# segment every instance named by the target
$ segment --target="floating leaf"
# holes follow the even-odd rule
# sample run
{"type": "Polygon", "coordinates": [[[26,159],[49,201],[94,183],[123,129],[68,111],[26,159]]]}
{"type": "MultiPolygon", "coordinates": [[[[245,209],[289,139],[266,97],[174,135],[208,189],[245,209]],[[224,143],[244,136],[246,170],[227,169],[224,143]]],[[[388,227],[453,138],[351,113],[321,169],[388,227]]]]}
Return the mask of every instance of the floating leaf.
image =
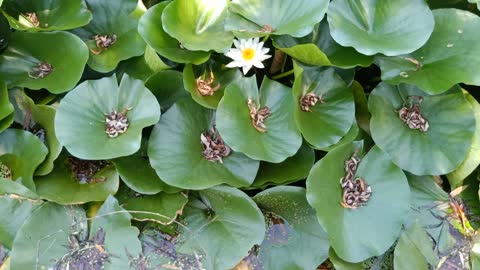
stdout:
{"type": "MultiPolygon", "coordinates": [[[[476,69],[480,63],[480,34],[478,30],[480,27],[480,18],[476,15],[467,11],[463,11],[455,9],[441,9],[434,11],[435,19],[435,29],[432,35],[426,44],[421,48],[413,53],[396,57],[377,57],[376,62],[380,67],[382,71],[382,79],[392,84],[406,83],[415,85],[430,94],[438,94],[446,91],[456,84],[462,82],[467,84],[480,85],[480,76],[476,69]]],[[[400,24],[403,28],[405,24],[400,24]]],[[[389,44],[392,41],[388,39],[389,44]]]]}
{"type": "Polygon", "coordinates": [[[298,187],[283,187],[279,186],[264,191],[256,195],[254,199],[258,206],[264,212],[267,223],[267,230],[265,238],[259,248],[258,258],[265,269],[283,269],[287,270],[298,269],[313,269],[320,264],[328,257],[329,243],[327,235],[318,222],[316,216],[315,211],[307,202],[305,189],[298,187]]]}
{"type": "Polygon", "coordinates": [[[67,32],[35,33],[17,31],[12,34],[11,40],[8,47],[0,56],[0,79],[6,82],[8,87],[19,86],[37,90],[43,88],[47,89],[53,93],[63,93],[73,88],[79,81],[88,58],[88,50],[84,43],[76,36],[67,32]],[[51,48],[54,43],[55,49],[51,48]]]}
{"type": "Polygon", "coordinates": [[[131,155],[140,149],[142,129],[158,122],[160,115],[160,108],[156,99],[153,95],[144,85],[143,81],[131,78],[125,73],[119,87],[114,76],[94,81],[87,81],[82,83],[64,97],[60,103],[55,119],[55,126],[58,139],[67,149],[73,155],[79,158],[95,160],[108,159],[131,155]],[[120,117],[118,113],[124,113],[128,121],[128,129],[116,137],[111,137],[106,134],[106,114],[115,113],[120,117]]]}
{"type": "Polygon", "coordinates": [[[438,257],[434,254],[433,247],[433,243],[431,239],[424,229],[418,224],[415,225],[404,231],[399,239],[395,249],[395,269],[402,270],[418,269],[419,270],[426,270],[431,269],[428,267],[436,267],[438,263],[438,257]]]}
{"type": "Polygon", "coordinates": [[[302,143],[302,138],[294,123],[293,114],[294,107],[291,97],[291,89],[275,81],[265,78],[259,91],[258,89],[255,77],[238,79],[226,88],[224,96],[218,105],[217,114],[217,125],[222,137],[233,150],[241,152],[254,159],[261,160],[273,163],[279,163],[292,156],[297,152],[302,143]],[[252,100],[252,107],[256,107],[257,111],[267,107],[271,112],[271,114],[264,122],[266,132],[261,132],[262,127],[255,127],[254,122],[251,117],[248,100],[252,100]]]}
{"type": "Polygon", "coordinates": [[[0,132],[1,132],[10,126],[10,125],[13,121],[13,116],[14,108],[12,104],[10,102],[8,96],[8,91],[5,83],[4,82],[0,82],[0,132]]]}
{"type": "Polygon", "coordinates": [[[256,25],[257,27],[255,32],[264,32],[271,33],[275,35],[282,35],[287,34],[296,37],[301,37],[309,34],[312,30],[315,24],[321,21],[324,16],[330,1],[324,0],[318,0],[314,1],[308,0],[298,0],[294,1],[284,0],[279,1],[273,0],[266,0],[262,1],[256,0],[234,0],[228,5],[231,11],[240,15],[240,16],[229,17],[229,21],[233,19],[235,23],[229,22],[230,25],[237,25],[237,29],[228,29],[241,32],[248,29],[242,29],[244,23],[240,20],[241,16],[246,20],[256,25]]]}
{"type": "Polygon", "coordinates": [[[178,100],[183,97],[189,96],[184,87],[183,81],[183,77],[181,72],[173,70],[166,70],[157,73],[153,75],[145,82],[145,86],[152,91],[152,92],[156,97],[160,105],[162,112],[167,110],[178,100]]]}
{"type": "Polygon", "coordinates": [[[369,96],[369,108],[372,115],[370,127],[373,139],[378,146],[392,157],[392,161],[403,169],[418,175],[438,175],[447,173],[452,171],[462,163],[466,156],[471,144],[475,128],[475,118],[471,107],[460,90],[455,88],[445,94],[432,96],[425,93],[414,86],[406,85],[392,86],[381,82],[369,96]],[[428,122],[429,129],[424,132],[418,129],[412,129],[399,118],[400,109],[408,107],[413,98],[417,100],[412,102],[419,103],[421,114],[428,122]]]}
{"type": "Polygon", "coordinates": [[[349,262],[360,262],[373,256],[379,256],[389,249],[399,235],[405,216],[408,212],[410,194],[407,180],[403,172],[391,162],[387,154],[383,153],[378,147],[374,147],[362,158],[354,177],[360,177],[371,187],[372,193],[366,204],[356,209],[349,209],[342,207],[342,188],[339,182],[341,178],[345,176],[345,162],[351,158],[352,154],[361,150],[363,143],[355,142],[337,148],[331,151],[322,159],[314,165],[307,180],[307,198],[310,204],[317,212],[318,220],[329,236],[330,241],[333,248],[340,258],[349,262]]]}
{"type": "Polygon", "coordinates": [[[334,0],[329,6],[327,17],[333,39],[341,45],[347,47],[353,47],[359,52],[366,55],[372,55],[380,53],[390,56],[398,55],[412,52],[416,50],[426,43],[434,28],[435,22],[431,11],[424,0],[398,0],[394,1],[384,0],[365,1],[345,0],[334,0]]]}
{"type": "Polygon", "coordinates": [[[223,26],[226,15],[228,0],[211,0],[207,1],[201,0],[174,0],[166,6],[162,14],[162,24],[164,31],[180,42],[183,47],[193,51],[208,51],[213,50],[219,52],[226,52],[231,46],[234,35],[229,32],[225,31],[223,26]]]}
{"type": "Polygon", "coordinates": [[[249,186],[253,181],[258,170],[259,162],[251,159],[241,153],[233,151],[227,156],[221,157],[221,161],[209,161],[203,156],[204,147],[201,140],[202,133],[211,132],[213,111],[206,109],[187,97],[179,101],[170,108],[155,127],[150,137],[148,153],[152,166],[156,171],[159,177],[169,185],[186,189],[202,189],[224,183],[234,186],[249,186]]]}
{"type": "Polygon", "coordinates": [[[340,77],[335,72],[333,68],[326,69],[317,67],[311,67],[295,65],[295,80],[293,88],[293,94],[295,102],[295,110],[294,112],[296,123],[306,141],[316,148],[326,148],[339,142],[347,133],[351,128],[355,120],[355,111],[354,100],[352,91],[340,77]],[[317,99],[314,105],[309,105],[305,106],[305,103],[313,98],[317,99]]]}
{"type": "Polygon", "coordinates": [[[162,15],[165,8],[171,1],[164,1],[147,10],[147,11],[142,17],[139,22],[138,31],[149,45],[157,51],[161,55],[173,61],[181,63],[187,63],[200,64],[208,60],[210,53],[203,51],[192,51],[181,47],[179,41],[170,36],[163,30],[162,19],[162,15]]]}
{"type": "Polygon", "coordinates": [[[116,71],[124,72],[130,75],[131,77],[145,81],[158,72],[171,68],[160,59],[155,50],[149,46],[147,46],[143,55],[129,59],[120,63],[116,71]]]}
{"type": "Polygon", "coordinates": [[[17,30],[43,31],[64,30],[72,29],[86,25],[92,19],[92,15],[88,9],[84,1],[80,0],[67,1],[57,0],[42,0],[38,1],[26,0],[6,0],[2,7],[6,16],[9,21],[11,26],[17,30]]]}

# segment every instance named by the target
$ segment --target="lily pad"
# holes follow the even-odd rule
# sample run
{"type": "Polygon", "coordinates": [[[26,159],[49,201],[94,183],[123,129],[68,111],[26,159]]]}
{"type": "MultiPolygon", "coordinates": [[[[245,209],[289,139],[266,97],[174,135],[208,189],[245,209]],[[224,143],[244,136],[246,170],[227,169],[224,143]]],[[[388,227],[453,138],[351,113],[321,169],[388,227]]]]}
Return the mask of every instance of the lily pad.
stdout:
{"type": "Polygon", "coordinates": [[[11,100],[15,103],[15,119],[16,121],[38,137],[48,148],[48,153],[44,161],[37,168],[34,175],[45,175],[49,173],[53,170],[53,164],[55,160],[60,154],[62,147],[56,137],[54,124],[54,120],[56,111],[53,107],[45,105],[36,105],[23,91],[16,89],[10,91],[11,100]],[[24,121],[29,121],[28,123],[24,121]]]}
{"type": "Polygon", "coordinates": [[[104,73],[109,72],[115,69],[120,61],[144,54],[146,46],[145,42],[139,34],[137,30],[140,12],[136,12],[138,0],[121,0],[113,2],[107,2],[100,0],[87,0],[88,6],[93,15],[93,19],[84,27],[73,31],[84,40],[90,50],[90,57],[87,64],[96,71],[104,73]],[[114,41],[104,46],[97,46],[95,39],[95,35],[106,35],[114,41]]]}
{"type": "Polygon", "coordinates": [[[210,52],[200,51],[192,51],[181,47],[179,41],[170,36],[163,30],[162,19],[162,15],[165,8],[171,1],[164,1],[147,10],[140,20],[138,27],[138,31],[145,41],[161,55],[173,61],[180,63],[187,63],[200,64],[208,60],[210,56],[210,52]]]}
{"type": "Polygon", "coordinates": [[[160,105],[162,112],[167,110],[178,100],[183,97],[188,96],[188,92],[185,90],[183,82],[183,76],[181,72],[173,70],[166,70],[157,73],[153,75],[145,82],[145,86],[155,95],[160,105]]]}
{"type": "Polygon", "coordinates": [[[183,77],[185,88],[191,95],[194,100],[201,105],[207,108],[216,109],[224,93],[225,88],[231,83],[242,76],[239,69],[228,69],[226,70],[219,66],[217,66],[211,70],[205,70],[199,73],[196,73],[192,65],[188,64],[184,67],[183,77]],[[198,85],[198,79],[199,79],[207,83],[212,79],[211,83],[208,86],[214,89],[217,88],[211,95],[208,94],[202,95],[198,85]]]}
{"type": "MultiPolygon", "coordinates": [[[[480,34],[478,30],[480,27],[480,18],[476,15],[467,11],[455,9],[440,9],[433,11],[435,18],[435,29],[432,35],[426,44],[421,48],[413,53],[396,57],[377,57],[376,62],[380,67],[382,71],[382,79],[392,84],[406,83],[415,85],[427,92],[431,94],[438,94],[446,91],[456,84],[461,82],[474,85],[480,85],[480,76],[476,69],[480,63],[480,34]]],[[[401,27],[405,27],[403,23],[401,27]]]]}
{"type": "Polygon", "coordinates": [[[300,133],[296,127],[293,115],[294,105],[291,96],[291,89],[275,81],[265,78],[259,91],[255,77],[241,78],[232,83],[226,88],[224,96],[218,105],[217,114],[217,125],[221,135],[225,141],[233,150],[241,152],[250,157],[257,160],[261,160],[273,163],[279,163],[292,156],[297,152],[303,142],[300,133]],[[269,108],[271,114],[264,122],[265,127],[265,132],[258,131],[251,118],[250,110],[248,104],[248,100],[252,100],[252,106],[260,110],[265,107],[269,108]]]}
{"type": "Polygon", "coordinates": [[[261,162],[259,170],[252,187],[257,188],[262,188],[271,185],[281,185],[297,181],[306,178],[315,160],[315,155],[314,150],[305,144],[303,144],[296,154],[293,156],[280,163],[275,163],[261,162]]]}
{"type": "MultiPolygon", "coordinates": [[[[246,20],[257,25],[257,31],[261,31],[270,33],[274,35],[282,35],[287,34],[296,37],[301,37],[309,34],[313,29],[315,24],[319,23],[325,15],[329,2],[328,0],[298,0],[294,1],[284,0],[265,0],[261,1],[257,0],[234,0],[228,5],[231,11],[240,15],[246,20]]],[[[238,31],[242,30],[241,25],[239,25],[238,31]]]]}
{"type": "Polygon", "coordinates": [[[287,35],[278,36],[273,38],[275,47],[303,63],[316,66],[335,66],[345,68],[351,68],[357,66],[369,66],[373,61],[373,57],[360,54],[354,49],[350,47],[343,47],[337,43],[335,41],[331,36],[329,27],[326,20],[322,20],[319,24],[317,24],[311,33],[304,37],[297,38],[287,35]]]}
{"type": "Polygon", "coordinates": [[[365,1],[345,0],[336,0],[330,3],[328,10],[327,17],[333,39],[341,45],[347,47],[353,47],[359,52],[366,55],[373,55],[379,53],[389,56],[393,56],[412,52],[418,49],[425,44],[432,33],[435,23],[432,13],[427,4],[424,0],[398,0],[394,1],[384,0],[365,1]]]}
{"type": "Polygon", "coordinates": [[[182,216],[181,222],[185,226],[179,226],[179,234],[176,246],[176,251],[191,254],[197,254],[202,260],[203,267],[206,269],[215,270],[231,269],[247,254],[251,247],[262,242],[265,235],[265,223],[264,218],[254,201],[244,193],[234,188],[223,186],[219,186],[197,192],[199,193],[195,197],[190,196],[190,201],[187,205],[182,216]]]}
{"type": "Polygon", "coordinates": [[[131,77],[145,81],[158,72],[171,68],[164,63],[154,49],[147,45],[145,52],[142,56],[135,57],[121,62],[117,69],[117,75],[119,71],[129,74],[131,77]]]}
{"type": "Polygon", "coordinates": [[[295,109],[294,113],[296,123],[303,136],[307,142],[317,149],[322,148],[326,148],[339,142],[347,133],[351,128],[355,120],[355,109],[353,91],[347,85],[335,72],[333,68],[326,69],[319,67],[311,67],[295,65],[295,80],[293,88],[293,94],[295,102],[295,109]],[[318,100],[315,105],[306,107],[302,104],[309,95],[315,96],[318,100]]]}
{"type": "Polygon", "coordinates": [[[35,191],[35,185],[33,181],[33,175],[35,170],[44,160],[48,152],[47,147],[34,135],[32,133],[16,129],[8,129],[0,133],[0,156],[7,154],[11,154],[19,158],[29,162],[22,162],[22,173],[20,182],[30,190],[35,191]]]}
{"type": "Polygon", "coordinates": [[[61,204],[81,204],[92,201],[104,201],[108,196],[117,192],[119,185],[119,176],[114,166],[110,164],[101,164],[94,161],[90,164],[85,162],[81,164],[65,152],[56,160],[54,169],[49,175],[35,178],[35,183],[37,188],[37,192],[41,198],[61,204]],[[89,174],[92,169],[92,175],[89,174]]]}
{"type": "Polygon", "coordinates": [[[64,1],[60,0],[39,0],[5,0],[1,7],[9,21],[11,26],[17,30],[43,31],[66,30],[76,28],[86,25],[92,19],[92,15],[83,0],[64,1]]]}
{"type": "Polygon", "coordinates": [[[385,83],[380,83],[369,96],[369,108],[372,115],[370,126],[373,140],[383,150],[391,156],[393,162],[403,169],[418,175],[439,175],[449,173],[459,166],[465,159],[471,144],[475,128],[475,119],[472,109],[459,88],[454,88],[450,91],[441,95],[430,96],[414,86],[406,85],[393,86],[385,83]],[[428,121],[429,129],[424,132],[419,129],[411,129],[399,116],[399,110],[408,106],[409,97],[413,97],[418,100],[424,100],[420,104],[421,115],[428,121]]]}
{"type": "Polygon", "coordinates": [[[264,212],[267,223],[267,230],[265,238],[259,248],[258,258],[265,269],[292,270],[314,269],[319,265],[327,258],[330,245],[327,235],[320,225],[317,220],[315,211],[308,203],[306,199],[306,192],[304,188],[287,186],[283,187],[278,186],[264,191],[256,195],[254,199],[258,206],[264,212]]]}
{"type": "Polygon", "coordinates": [[[71,90],[79,81],[88,58],[88,52],[87,48],[81,39],[72,34],[65,32],[56,32],[34,33],[15,31],[12,35],[9,45],[5,51],[0,56],[0,80],[4,80],[9,88],[15,86],[25,87],[36,90],[44,88],[48,89],[51,93],[62,93],[71,90]],[[51,48],[54,43],[55,49],[51,48]],[[46,69],[42,72],[40,69],[46,69]]]}
{"type": "Polygon", "coordinates": [[[169,185],[186,189],[202,189],[224,183],[234,186],[248,186],[253,182],[259,166],[259,161],[253,160],[241,153],[233,151],[228,155],[218,160],[211,161],[203,156],[204,147],[201,141],[201,133],[211,132],[214,112],[199,105],[188,97],[180,100],[169,109],[155,127],[150,136],[148,154],[152,166],[156,171],[159,177],[169,185]]]}
{"type": "Polygon", "coordinates": [[[340,258],[349,262],[361,262],[373,256],[378,256],[386,252],[399,236],[404,220],[409,208],[410,193],[407,180],[402,170],[392,163],[389,157],[376,146],[371,149],[361,160],[356,171],[355,177],[360,177],[371,187],[372,193],[366,204],[355,209],[344,208],[341,204],[342,200],[342,188],[339,182],[341,178],[345,176],[345,162],[350,159],[355,152],[360,153],[363,147],[363,142],[355,142],[337,148],[331,151],[322,159],[314,165],[306,182],[307,190],[307,200],[317,212],[318,220],[329,236],[330,241],[333,248],[340,258]]]}
{"type": "Polygon", "coordinates": [[[178,40],[184,48],[194,51],[208,51],[213,50],[217,52],[226,52],[231,46],[233,39],[233,34],[224,30],[224,23],[226,16],[227,7],[229,0],[212,0],[208,1],[198,0],[174,0],[166,6],[162,14],[162,24],[164,31],[174,38],[178,40]]]}
{"type": "Polygon", "coordinates": [[[431,267],[436,267],[438,263],[438,258],[435,254],[432,248],[434,245],[431,239],[424,229],[418,224],[415,225],[404,231],[399,239],[395,249],[395,269],[402,270],[418,269],[419,270],[427,270],[431,267]]]}
{"type": "Polygon", "coordinates": [[[114,76],[93,81],[87,81],[82,83],[64,97],[60,103],[55,119],[55,126],[58,139],[73,156],[83,159],[97,160],[108,159],[131,155],[140,149],[142,129],[158,122],[160,115],[160,108],[156,99],[153,95],[144,85],[143,81],[131,78],[125,73],[119,87],[114,76]],[[116,137],[111,137],[106,134],[106,114],[117,113],[125,112],[129,124],[127,130],[116,137]]]}
{"type": "Polygon", "coordinates": [[[12,104],[10,102],[8,96],[8,91],[5,83],[4,82],[0,82],[0,132],[1,132],[10,126],[10,125],[13,121],[13,116],[14,108],[12,104]]]}

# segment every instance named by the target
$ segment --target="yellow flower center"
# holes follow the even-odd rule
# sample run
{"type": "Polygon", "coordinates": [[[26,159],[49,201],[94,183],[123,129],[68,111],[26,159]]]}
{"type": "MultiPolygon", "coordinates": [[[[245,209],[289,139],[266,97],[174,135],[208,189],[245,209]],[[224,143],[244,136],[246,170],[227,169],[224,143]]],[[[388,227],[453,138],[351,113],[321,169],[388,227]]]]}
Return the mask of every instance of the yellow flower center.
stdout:
{"type": "Polygon", "coordinates": [[[255,50],[251,48],[247,48],[243,50],[242,51],[242,55],[243,59],[249,61],[247,60],[252,60],[254,58],[255,54],[255,50]]]}

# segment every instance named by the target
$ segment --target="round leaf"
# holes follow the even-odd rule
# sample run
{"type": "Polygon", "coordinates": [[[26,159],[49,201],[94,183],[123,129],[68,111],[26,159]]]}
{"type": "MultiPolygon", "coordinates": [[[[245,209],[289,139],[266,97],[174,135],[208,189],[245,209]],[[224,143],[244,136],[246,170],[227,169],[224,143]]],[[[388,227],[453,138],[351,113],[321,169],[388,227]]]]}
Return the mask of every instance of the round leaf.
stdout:
{"type": "Polygon", "coordinates": [[[1,133],[4,129],[8,128],[13,121],[13,115],[14,109],[13,105],[10,103],[8,96],[8,91],[5,83],[4,82],[0,82],[0,131],[1,133]]]}
{"type": "Polygon", "coordinates": [[[297,126],[302,133],[307,142],[316,148],[326,148],[339,142],[350,130],[355,120],[355,109],[353,92],[340,77],[336,74],[333,68],[326,69],[317,67],[301,67],[295,64],[295,80],[293,88],[293,94],[295,102],[295,109],[294,113],[297,126]],[[320,97],[324,102],[320,101],[314,106],[309,107],[311,111],[306,111],[302,110],[302,98],[310,92],[320,97]]]}
{"type": "Polygon", "coordinates": [[[259,248],[258,258],[265,269],[292,270],[314,269],[319,265],[328,257],[329,246],[329,241],[325,232],[317,221],[315,210],[309,205],[306,199],[306,192],[304,188],[286,186],[284,187],[278,186],[259,193],[253,198],[259,207],[266,213],[266,219],[269,220],[270,213],[273,213],[275,222],[269,221],[265,238],[259,248]]]}
{"type": "Polygon", "coordinates": [[[162,16],[162,21],[163,29],[171,36],[179,41],[187,49],[194,51],[208,51],[213,50],[219,52],[226,52],[231,46],[233,38],[233,34],[224,30],[224,22],[226,15],[228,0],[211,0],[207,1],[201,0],[174,0],[165,7],[162,16]]]}
{"type": "Polygon", "coordinates": [[[0,79],[6,82],[8,87],[19,86],[37,90],[43,88],[47,89],[53,93],[60,93],[65,92],[73,88],[80,79],[88,58],[88,50],[84,43],[78,38],[72,34],[65,32],[33,33],[17,31],[12,34],[12,38],[8,47],[0,56],[0,79]],[[42,78],[33,70],[43,63],[51,64],[52,70],[49,74],[42,78]],[[56,48],[51,48],[53,44],[56,48]]]}
{"type": "Polygon", "coordinates": [[[142,81],[131,78],[125,73],[119,87],[114,76],[94,81],[86,81],[67,94],[60,103],[55,119],[56,134],[59,140],[71,154],[79,158],[94,160],[109,159],[131,155],[140,149],[142,129],[158,122],[160,115],[160,108],[156,99],[150,91],[144,86],[142,81]],[[129,123],[127,131],[111,139],[105,132],[105,115],[114,111],[120,112],[127,110],[126,116],[129,123]]]}
{"type": "Polygon", "coordinates": [[[369,96],[369,109],[372,114],[370,126],[373,139],[378,146],[392,157],[392,161],[403,169],[418,175],[441,175],[452,171],[463,162],[470,148],[475,128],[475,118],[471,106],[466,100],[462,92],[457,88],[441,95],[430,96],[414,86],[405,85],[393,86],[381,82],[369,96]],[[422,116],[429,122],[429,129],[425,132],[410,128],[400,120],[398,111],[405,106],[409,96],[420,96],[424,98],[420,106],[422,116]]]}
{"type": "Polygon", "coordinates": [[[424,229],[418,224],[415,225],[404,231],[399,239],[395,249],[394,268],[400,270],[408,270],[412,269],[425,270],[432,269],[429,267],[436,267],[438,263],[438,258],[432,249],[435,245],[430,237],[424,229]]]}
{"type": "Polygon", "coordinates": [[[0,156],[7,154],[11,154],[17,156],[23,161],[22,164],[22,173],[20,182],[30,190],[35,191],[35,185],[33,181],[33,175],[35,170],[44,160],[48,152],[47,148],[36,136],[29,132],[16,129],[8,129],[0,133],[0,156]]]}
{"type": "MultiPolygon", "coordinates": [[[[270,32],[275,35],[280,35],[287,34],[296,37],[301,37],[309,34],[312,30],[315,24],[321,21],[324,16],[328,6],[329,0],[298,0],[294,1],[286,0],[265,0],[261,1],[257,0],[233,0],[230,4],[230,10],[242,16],[247,20],[257,25],[257,31],[270,32]]],[[[236,31],[244,30],[240,28],[236,31]]]]}
{"type": "Polygon", "coordinates": [[[92,15],[83,0],[72,0],[68,1],[56,0],[34,0],[6,0],[2,7],[9,21],[11,26],[17,30],[43,31],[62,30],[66,30],[84,26],[92,19],[92,15]],[[34,22],[28,18],[27,13],[34,13],[39,22],[34,22]]]}
{"type": "MultiPolygon", "coordinates": [[[[435,19],[435,29],[432,35],[426,44],[418,50],[410,54],[397,57],[379,57],[375,60],[382,70],[382,79],[393,84],[405,83],[412,84],[431,94],[438,94],[446,91],[456,84],[461,82],[476,85],[480,85],[480,75],[477,71],[477,68],[480,64],[480,33],[478,30],[480,27],[480,18],[476,15],[467,11],[463,11],[455,9],[442,9],[434,11],[435,19]]],[[[405,24],[401,24],[402,28],[405,24]]]]}
{"type": "Polygon", "coordinates": [[[291,97],[291,89],[279,83],[266,78],[264,80],[259,93],[255,77],[238,79],[227,87],[224,96],[218,105],[217,114],[217,126],[220,133],[225,141],[233,150],[241,152],[254,159],[261,160],[273,163],[278,163],[295,154],[302,144],[302,139],[300,133],[297,129],[293,117],[293,101],[291,97]],[[268,107],[272,114],[265,120],[266,132],[263,133],[255,129],[250,118],[250,114],[248,104],[248,99],[252,100],[254,104],[259,106],[259,108],[268,107]]]}
{"type": "Polygon", "coordinates": [[[140,20],[138,27],[138,31],[145,41],[161,55],[173,61],[181,63],[189,63],[200,64],[208,60],[210,53],[203,51],[192,51],[181,47],[180,42],[170,36],[163,30],[162,21],[162,15],[163,11],[170,1],[164,1],[147,10],[140,20]]]}
{"type": "Polygon", "coordinates": [[[258,170],[259,162],[251,159],[241,153],[233,152],[228,156],[223,158],[223,163],[207,160],[203,155],[204,149],[201,142],[201,134],[210,130],[213,112],[197,104],[189,98],[184,98],[171,107],[164,115],[159,123],[154,128],[150,137],[148,153],[152,166],[156,171],[159,177],[168,184],[177,187],[187,189],[202,189],[224,183],[234,186],[249,186],[253,181],[258,170]]]}
{"type": "Polygon", "coordinates": [[[394,1],[386,0],[360,1],[352,0],[334,0],[329,7],[327,15],[332,37],[341,45],[347,47],[353,47],[359,52],[366,55],[372,55],[380,53],[390,56],[403,54],[412,52],[419,48],[426,43],[433,30],[435,22],[431,11],[424,0],[398,0],[394,1]]]}
{"type": "Polygon", "coordinates": [[[145,86],[150,89],[157,99],[160,104],[162,112],[167,110],[178,100],[183,97],[189,96],[184,87],[183,81],[183,77],[182,73],[174,70],[166,70],[157,73],[153,75],[145,82],[145,86]]]}
{"type": "Polygon", "coordinates": [[[117,69],[117,74],[122,73],[126,73],[134,78],[139,79],[145,81],[149,78],[156,73],[170,68],[161,60],[159,56],[154,49],[149,46],[147,46],[143,55],[126,60],[120,63],[117,69]]]}
{"type": "Polygon", "coordinates": [[[340,258],[349,262],[360,262],[368,258],[381,255],[394,243],[400,233],[405,216],[408,212],[409,206],[410,193],[406,177],[402,171],[390,161],[389,157],[377,147],[373,147],[362,159],[355,176],[364,179],[367,184],[371,186],[372,192],[371,196],[366,204],[356,209],[348,209],[341,206],[342,190],[339,180],[345,176],[345,161],[349,159],[355,151],[361,150],[362,146],[361,142],[354,143],[338,147],[330,152],[322,159],[314,165],[307,179],[307,200],[317,212],[318,220],[329,236],[332,247],[340,258]]]}

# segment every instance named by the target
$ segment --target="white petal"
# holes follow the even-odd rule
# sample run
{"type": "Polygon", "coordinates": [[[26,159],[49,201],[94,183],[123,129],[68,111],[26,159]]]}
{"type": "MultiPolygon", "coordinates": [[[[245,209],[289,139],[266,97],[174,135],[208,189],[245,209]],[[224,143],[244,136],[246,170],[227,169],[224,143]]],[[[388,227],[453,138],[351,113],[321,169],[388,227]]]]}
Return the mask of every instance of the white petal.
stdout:
{"type": "Polygon", "coordinates": [[[233,42],[235,47],[238,48],[239,48],[241,43],[236,39],[234,39],[233,42]]]}
{"type": "Polygon", "coordinates": [[[270,48],[262,48],[262,54],[265,54],[269,52],[270,50],[270,48]]]}
{"type": "Polygon", "coordinates": [[[253,39],[253,44],[258,44],[259,42],[259,37],[257,37],[253,39]]]}
{"type": "Polygon", "coordinates": [[[246,65],[244,65],[242,69],[245,76],[248,72],[252,67],[252,65],[250,64],[246,65]]]}
{"type": "Polygon", "coordinates": [[[265,67],[263,63],[260,61],[255,61],[254,63],[253,61],[253,66],[257,67],[258,68],[262,68],[263,69],[265,67]]]}
{"type": "Polygon", "coordinates": [[[240,50],[236,49],[230,49],[226,54],[225,52],[225,56],[226,56],[235,60],[236,59],[240,57],[241,57],[241,53],[240,50]]]}
{"type": "Polygon", "coordinates": [[[244,63],[240,61],[233,61],[229,63],[226,66],[226,67],[231,68],[241,67],[244,66],[244,63]]]}
{"type": "Polygon", "coordinates": [[[271,55],[262,55],[258,57],[258,59],[259,61],[263,61],[267,59],[271,58],[271,55]]]}

